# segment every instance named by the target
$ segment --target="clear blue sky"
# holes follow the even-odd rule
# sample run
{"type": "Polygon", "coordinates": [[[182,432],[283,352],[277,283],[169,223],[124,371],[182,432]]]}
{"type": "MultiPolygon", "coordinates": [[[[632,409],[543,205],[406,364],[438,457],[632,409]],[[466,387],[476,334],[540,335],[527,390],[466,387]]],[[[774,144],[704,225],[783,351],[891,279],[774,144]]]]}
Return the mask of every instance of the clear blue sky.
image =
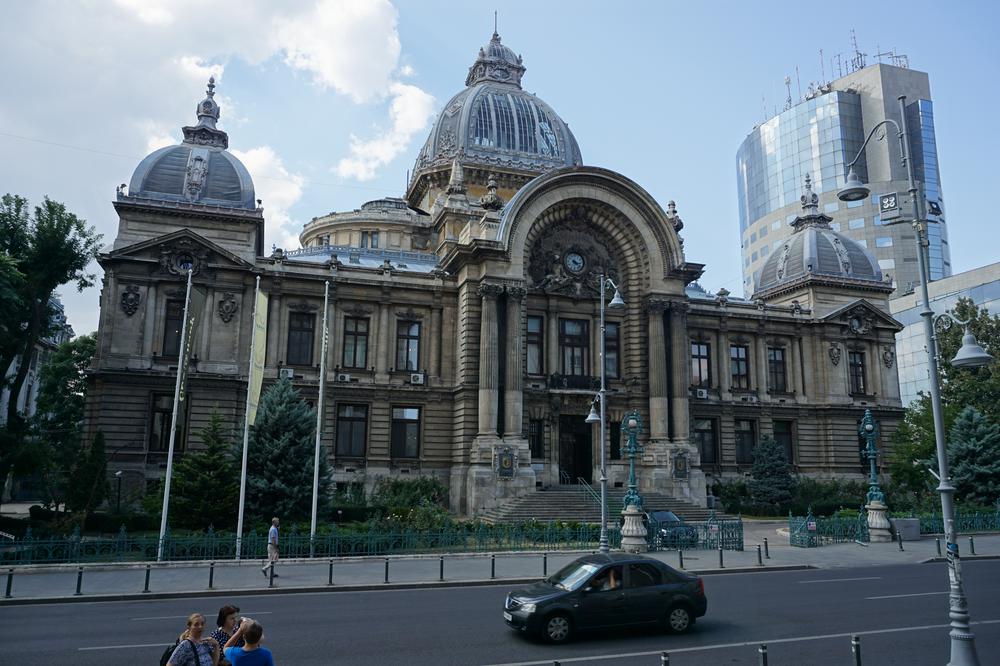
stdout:
{"type": "MultiPolygon", "coordinates": [[[[493,8],[500,8],[499,31],[505,44],[522,54],[527,68],[523,86],[543,98],[571,125],[587,164],[618,170],[650,191],[662,203],[674,198],[683,219],[687,259],[708,264],[703,286],[741,290],[734,153],[755,122],[784,104],[786,74],[803,87],[822,78],[819,51],[823,49],[827,80],[834,56],[851,57],[851,29],[871,64],[878,49],[908,55],[911,68],[929,72],[954,271],[967,270],[999,259],[997,225],[986,216],[997,170],[987,157],[1000,154],[996,121],[1000,90],[994,83],[1000,59],[1000,12],[992,2],[941,3],[549,2],[510,0],[502,4],[416,0],[334,0],[282,4],[280,12],[264,1],[122,0],[83,8],[52,1],[7,6],[0,36],[2,98],[0,107],[0,188],[37,200],[47,193],[98,226],[109,242],[117,229],[112,194],[151,146],[180,140],[180,126],[192,123],[207,71],[219,71],[223,122],[233,148],[246,154],[271,230],[268,241],[286,245],[309,218],[403,191],[404,180],[439,108],[463,86],[468,67],[493,30],[493,8]]],[[[79,296],[63,289],[71,322],[79,334],[97,328],[96,289],[79,296]]]]}

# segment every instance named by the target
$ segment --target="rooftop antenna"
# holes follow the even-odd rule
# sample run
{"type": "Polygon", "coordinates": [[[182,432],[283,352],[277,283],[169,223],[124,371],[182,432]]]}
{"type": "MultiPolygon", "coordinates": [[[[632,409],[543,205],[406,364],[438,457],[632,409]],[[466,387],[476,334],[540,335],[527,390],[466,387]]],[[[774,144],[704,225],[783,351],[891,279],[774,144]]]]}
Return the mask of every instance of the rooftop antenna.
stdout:
{"type": "Polygon", "coordinates": [[[865,54],[859,51],[856,38],[855,30],[852,27],[851,32],[852,45],[854,50],[854,57],[851,62],[853,69],[850,71],[856,71],[865,67],[865,54]]]}
{"type": "Polygon", "coordinates": [[[821,67],[821,78],[824,84],[828,82],[825,75],[825,67],[823,54],[823,50],[821,47],[819,50],[819,56],[821,67]]]}
{"type": "Polygon", "coordinates": [[[498,13],[495,9],[494,14],[494,33],[498,35],[498,13]]]}
{"type": "Polygon", "coordinates": [[[799,69],[797,64],[795,69],[796,73],[796,77],[797,87],[798,99],[801,100],[802,98],[801,84],[799,74],[799,69]]]}
{"type": "Polygon", "coordinates": [[[787,91],[787,95],[785,103],[785,110],[790,109],[792,105],[791,89],[790,88],[791,81],[790,77],[786,75],[784,81],[787,91]]]}
{"type": "MultiPolygon", "coordinates": [[[[844,77],[842,54],[838,53],[836,56],[837,68],[838,74],[838,78],[844,77]]],[[[832,67],[832,60],[831,62],[831,69],[832,67]]]]}
{"type": "Polygon", "coordinates": [[[766,122],[768,118],[766,107],[766,99],[764,93],[762,93],[762,122],[766,122]]]}

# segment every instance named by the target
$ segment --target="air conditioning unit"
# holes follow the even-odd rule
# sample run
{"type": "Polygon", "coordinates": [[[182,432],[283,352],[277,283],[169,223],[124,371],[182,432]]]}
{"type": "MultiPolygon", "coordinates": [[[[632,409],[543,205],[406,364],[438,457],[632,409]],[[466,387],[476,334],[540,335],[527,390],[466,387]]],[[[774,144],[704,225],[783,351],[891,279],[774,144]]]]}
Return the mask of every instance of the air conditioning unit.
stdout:
{"type": "Polygon", "coordinates": [[[696,397],[700,399],[707,399],[708,397],[708,390],[699,388],[700,389],[696,389],[696,397]]]}
{"type": "Polygon", "coordinates": [[[415,385],[425,385],[425,377],[424,373],[410,373],[410,384],[415,385]]]}
{"type": "Polygon", "coordinates": [[[284,379],[288,379],[290,380],[294,379],[294,368],[279,368],[279,378],[284,379]]]}
{"type": "Polygon", "coordinates": [[[350,374],[346,373],[338,373],[336,376],[336,381],[341,382],[350,382],[352,378],[350,374]]]}

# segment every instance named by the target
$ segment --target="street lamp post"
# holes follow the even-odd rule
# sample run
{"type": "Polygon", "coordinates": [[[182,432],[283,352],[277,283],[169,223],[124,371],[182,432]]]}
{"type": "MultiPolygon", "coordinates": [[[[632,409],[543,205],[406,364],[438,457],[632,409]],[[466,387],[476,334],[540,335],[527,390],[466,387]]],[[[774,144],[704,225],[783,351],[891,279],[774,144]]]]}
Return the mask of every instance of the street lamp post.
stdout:
{"type": "Polygon", "coordinates": [[[618,287],[612,279],[602,272],[599,276],[600,288],[600,388],[596,400],[600,405],[600,415],[596,413],[592,403],[590,414],[585,421],[589,423],[600,422],[600,485],[601,519],[599,543],[599,552],[605,553],[609,552],[609,546],[607,528],[608,517],[607,502],[607,483],[605,446],[606,440],[606,381],[605,348],[606,342],[605,305],[606,291],[609,287],[614,289],[612,300],[607,306],[613,309],[623,309],[625,305],[620,293],[618,287]]]}
{"type": "Polygon", "coordinates": [[[121,511],[121,493],[123,470],[118,470],[115,474],[116,479],[117,483],[117,493],[116,510],[116,514],[120,515],[121,511]]]}
{"type": "Polygon", "coordinates": [[[878,454],[876,443],[878,436],[878,429],[870,409],[866,409],[864,416],[859,427],[859,434],[867,440],[864,455],[868,458],[870,471],[869,482],[869,489],[866,496],[867,521],[869,532],[869,540],[873,542],[891,542],[891,526],[886,516],[887,509],[884,494],[879,487],[876,462],[878,454]]]}
{"type": "Polygon", "coordinates": [[[642,422],[638,411],[635,410],[626,415],[622,430],[627,437],[626,451],[629,461],[629,485],[624,498],[622,514],[623,522],[621,530],[622,538],[622,549],[628,552],[645,552],[647,548],[647,531],[642,521],[643,515],[642,497],[638,494],[635,467],[635,457],[644,450],[638,442],[638,436],[642,429],[642,422]]]}
{"type": "MultiPolygon", "coordinates": [[[[848,166],[849,171],[845,185],[838,193],[838,198],[845,201],[861,200],[869,196],[870,191],[855,174],[853,168],[877,129],[889,123],[896,129],[901,151],[901,160],[907,170],[908,188],[912,206],[912,224],[916,230],[920,292],[923,307],[921,311],[929,370],[929,384],[940,482],[937,489],[940,494],[947,549],[947,558],[950,588],[949,603],[951,625],[949,666],[979,666],[961,574],[960,559],[955,527],[954,495],[955,489],[951,483],[945,441],[943,417],[939,385],[936,346],[928,287],[929,276],[923,249],[926,230],[920,218],[905,111],[905,96],[898,96],[901,125],[890,118],[883,120],[872,129],[855,158],[848,166]]],[[[976,343],[970,333],[955,360],[957,367],[975,367],[988,363],[991,358],[976,343]]]]}

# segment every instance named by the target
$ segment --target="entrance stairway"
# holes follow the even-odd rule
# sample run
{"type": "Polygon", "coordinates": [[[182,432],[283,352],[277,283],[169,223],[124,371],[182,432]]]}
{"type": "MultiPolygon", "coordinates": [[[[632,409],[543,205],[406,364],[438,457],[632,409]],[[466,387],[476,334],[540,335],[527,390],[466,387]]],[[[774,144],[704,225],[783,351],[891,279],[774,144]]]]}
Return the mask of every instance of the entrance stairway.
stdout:
{"type": "MultiPolygon", "coordinates": [[[[560,485],[545,488],[480,513],[478,517],[488,523],[512,523],[534,520],[541,522],[560,521],[573,521],[600,524],[600,505],[591,494],[592,490],[582,485],[560,485]]],[[[686,521],[707,521],[711,511],[692,503],[659,493],[642,493],[644,511],[670,510],[686,521]]],[[[622,507],[625,490],[620,488],[608,488],[609,519],[616,522],[622,507]]],[[[720,513],[716,513],[719,519],[733,517],[720,513]]],[[[594,487],[592,492],[599,492],[599,487],[594,487]]]]}

